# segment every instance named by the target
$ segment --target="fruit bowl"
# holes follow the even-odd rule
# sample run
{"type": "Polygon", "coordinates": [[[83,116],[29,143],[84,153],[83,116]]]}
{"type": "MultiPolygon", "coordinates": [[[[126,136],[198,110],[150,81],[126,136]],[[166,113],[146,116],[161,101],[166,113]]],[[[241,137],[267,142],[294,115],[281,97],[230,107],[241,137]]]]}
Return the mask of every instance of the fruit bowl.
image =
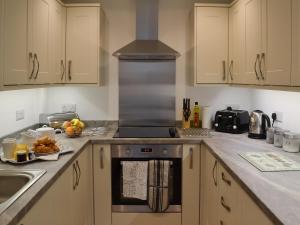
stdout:
{"type": "Polygon", "coordinates": [[[78,119],[72,119],[74,120],[64,122],[63,127],[64,130],[67,137],[72,138],[78,137],[81,136],[83,128],[84,128],[84,123],[82,122],[78,119]]]}

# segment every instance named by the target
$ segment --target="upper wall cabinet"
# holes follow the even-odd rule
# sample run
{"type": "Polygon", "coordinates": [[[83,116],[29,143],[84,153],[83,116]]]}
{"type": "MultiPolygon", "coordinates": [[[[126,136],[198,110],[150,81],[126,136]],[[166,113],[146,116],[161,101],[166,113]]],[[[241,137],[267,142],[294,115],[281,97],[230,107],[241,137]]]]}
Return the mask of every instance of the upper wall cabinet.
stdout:
{"type": "Polygon", "coordinates": [[[67,9],[67,27],[66,48],[67,72],[66,81],[69,83],[79,83],[94,84],[99,82],[99,76],[100,70],[99,66],[100,58],[100,23],[100,11],[99,7],[71,7],[67,9]]]}
{"type": "Polygon", "coordinates": [[[229,72],[232,83],[241,84],[278,85],[285,86],[290,85],[291,79],[291,33],[291,0],[239,0],[230,10],[230,21],[229,25],[230,29],[230,40],[229,53],[230,59],[229,72]]]}
{"type": "Polygon", "coordinates": [[[292,42],[293,46],[292,51],[293,49],[292,69],[292,85],[295,86],[300,86],[300,4],[299,0],[292,0],[292,9],[293,9],[292,13],[293,17],[292,16],[293,22],[292,27],[293,31],[292,42]]]}
{"type": "Polygon", "coordinates": [[[193,61],[194,67],[194,84],[227,83],[227,76],[228,52],[228,7],[204,7],[200,5],[196,4],[194,11],[194,44],[194,57],[193,61]]]}

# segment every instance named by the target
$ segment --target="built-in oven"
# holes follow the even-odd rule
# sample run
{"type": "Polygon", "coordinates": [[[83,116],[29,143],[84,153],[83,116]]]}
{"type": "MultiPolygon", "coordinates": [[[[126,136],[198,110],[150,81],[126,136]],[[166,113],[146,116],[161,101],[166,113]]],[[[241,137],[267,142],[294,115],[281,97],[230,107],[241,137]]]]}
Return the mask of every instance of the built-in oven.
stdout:
{"type": "Polygon", "coordinates": [[[182,145],[112,145],[111,153],[112,159],[111,170],[112,174],[111,178],[112,186],[112,212],[126,213],[128,212],[135,213],[146,213],[155,212],[160,213],[164,212],[168,213],[181,212],[182,194],[182,145]]]}

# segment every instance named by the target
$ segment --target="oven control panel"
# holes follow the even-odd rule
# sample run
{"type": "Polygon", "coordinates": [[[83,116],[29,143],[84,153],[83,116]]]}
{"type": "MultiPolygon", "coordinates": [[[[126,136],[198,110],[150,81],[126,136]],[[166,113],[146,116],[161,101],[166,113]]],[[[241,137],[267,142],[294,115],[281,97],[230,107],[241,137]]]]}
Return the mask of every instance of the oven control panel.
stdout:
{"type": "Polygon", "coordinates": [[[183,146],[181,145],[112,145],[112,158],[182,158],[182,152],[183,146]]]}

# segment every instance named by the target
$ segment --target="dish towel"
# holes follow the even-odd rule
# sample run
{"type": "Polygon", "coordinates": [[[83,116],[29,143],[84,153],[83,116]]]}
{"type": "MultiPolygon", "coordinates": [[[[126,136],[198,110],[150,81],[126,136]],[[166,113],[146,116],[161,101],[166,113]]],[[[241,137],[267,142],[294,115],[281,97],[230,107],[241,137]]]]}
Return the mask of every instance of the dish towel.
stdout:
{"type": "Polygon", "coordinates": [[[123,182],[123,197],[126,198],[133,198],[143,200],[147,200],[147,189],[148,167],[148,162],[138,161],[124,161],[122,162],[123,182]]]}

